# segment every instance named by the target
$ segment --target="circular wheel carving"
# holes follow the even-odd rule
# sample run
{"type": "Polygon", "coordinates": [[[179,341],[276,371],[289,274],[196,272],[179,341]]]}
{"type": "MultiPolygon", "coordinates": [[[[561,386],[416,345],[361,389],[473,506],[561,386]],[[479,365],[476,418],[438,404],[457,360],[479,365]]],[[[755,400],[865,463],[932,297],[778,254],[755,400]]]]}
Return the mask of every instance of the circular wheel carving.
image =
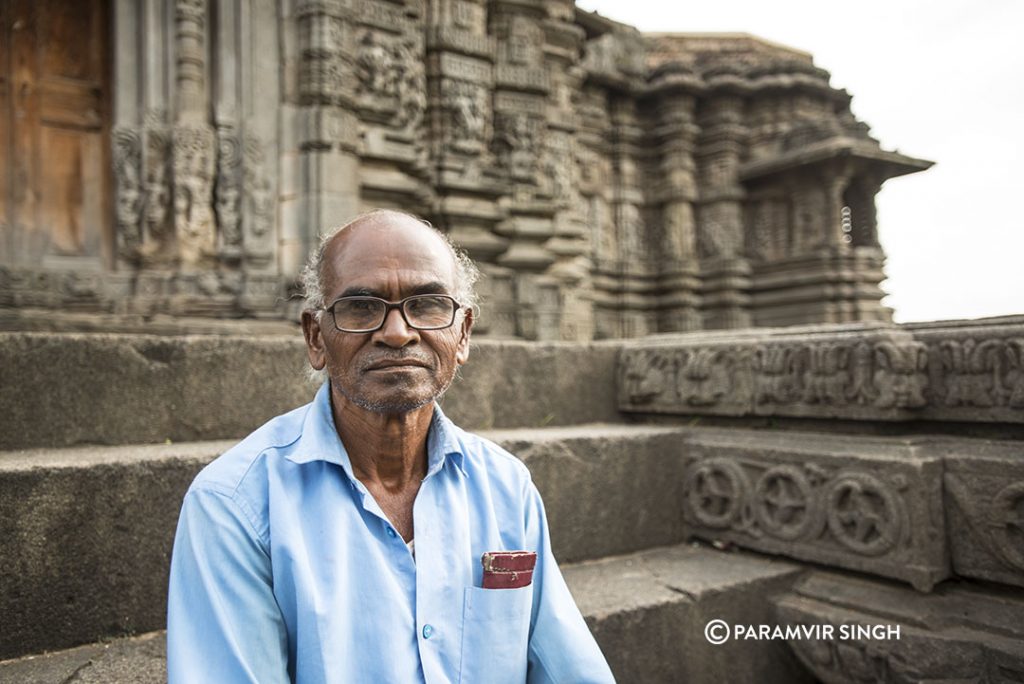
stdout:
{"type": "Polygon", "coordinates": [[[993,528],[992,537],[1003,558],[1012,566],[1018,569],[1024,569],[1024,482],[1017,482],[1006,487],[999,492],[992,501],[990,509],[990,524],[993,528]]]}
{"type": "Polygon", "coordinates": [[[694,465],[687,475],[684,487],[684,495],[687,507],[693,518],[705,526],[715,528],[725,528],[730,526],[740,513],[748,490],[742,469],[735,463],[724,459],[707,459],[694,465]]]}
{"type": "Polygon", "coordinates": [[[873,556],[883,554],[894,546],[898,540],[901,526],[898,505],[895,495],[877,479],[865,474],[848,474],[838,478],[829,491],[827,511],[827,523],[832,534],[842,545],[857,553],[873,556]]]}
{"type": "Polygon", "coordinates": [[[773,536],[787,540],[794,540],[806,534],[813,519],[812,512],[812,489],[810,483],[798,468],[786,465],[774,467],[765,472],[755,485],[754,496],[754,511],[761,528],[773,536]]]}

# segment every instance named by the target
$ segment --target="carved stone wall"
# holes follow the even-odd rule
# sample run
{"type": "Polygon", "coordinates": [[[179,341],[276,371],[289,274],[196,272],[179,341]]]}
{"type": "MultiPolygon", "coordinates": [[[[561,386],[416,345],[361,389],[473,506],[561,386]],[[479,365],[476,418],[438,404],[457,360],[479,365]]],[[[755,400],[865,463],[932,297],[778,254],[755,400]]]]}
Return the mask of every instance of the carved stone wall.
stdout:
{"type": "MultiPolygon", "coordinates": [[[[288,300],[305,257],[323,232],[369,207],[394,207],[420,214],[447,232],[479,262],[485,274],[480,333],[543,340],[635,337],[651,333],[802,323],[889,320],[878,284],[883,278],[873,200],[884,179],[927,168],[929,163],[882,150],[850,112],[848,93],[833,88],[809,55],[743,35],[645,34],[579,9],[566,0],[124,0],[114,6],[114,106],[110,124],[113,223],[108,268],[89,277],[21,263],[2,264],[0,301],[15,307],[78,304],[114,313],[294,317],[298,304],[288,300]]],[[[859,364],[858,351],[808,351],[792,364],[859,364]]]]}

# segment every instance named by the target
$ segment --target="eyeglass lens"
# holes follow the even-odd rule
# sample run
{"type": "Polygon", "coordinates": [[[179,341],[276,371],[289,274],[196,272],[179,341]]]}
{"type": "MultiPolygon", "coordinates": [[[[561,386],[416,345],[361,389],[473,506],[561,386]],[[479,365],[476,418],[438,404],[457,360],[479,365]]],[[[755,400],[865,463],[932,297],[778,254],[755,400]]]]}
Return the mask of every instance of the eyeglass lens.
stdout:
{"type": "MultiPolygon", "coordinates": [[[[347,297],[334,302],[333,313],[337,327],[342,330],[355,331],[373,330],[381,326],[388,310],[387,303],[379,299],[367,297],[347,297]]],[[[421,329],[442,328],[452,325],[456,308],[454,300],[446,296],[421,295],[408,298],[402,301],[403,312],[407,323],[412,327],[421,329]]]]}

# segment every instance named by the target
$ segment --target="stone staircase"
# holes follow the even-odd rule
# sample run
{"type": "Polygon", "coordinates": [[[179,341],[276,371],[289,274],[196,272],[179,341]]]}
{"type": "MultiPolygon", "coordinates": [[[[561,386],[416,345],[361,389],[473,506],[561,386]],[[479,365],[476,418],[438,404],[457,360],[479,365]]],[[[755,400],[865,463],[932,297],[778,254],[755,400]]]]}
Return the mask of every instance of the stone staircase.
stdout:
{"type": "MultiPolygon", "coordinates": [[[[479,341],[443,407],[457,423],[492,438],[526,461],[545,500],[556,555],[581,609],[620,682],[708,682],[893,681],[951,671],[983,681],[1024,681],[1024,568],[1014,564],[1023,555],[1024,493],[1024,412],[1014,405],[1016,381],[1024,382],[1024,365],[1012,366],[1024,326],[1012,322],[999,328],[976,326],[965,334],[894,327],[664,337],[629,343],[555,344],[479,341]],[[732,625],[865,622],[900,623],[909,637],[895,642],[732,639],[718,646],[705,639],[705,625],[714,618],[732,625]],[[943,361],[953,338],[994,349],[1005,375],[975,374],[999,380],[998,406],[983,406],[984,380],[977,381],[972,400],[952,406],[932,394],[938,388],[958,396],[943,361]],[[856,503],[871,507],[875,528],[860,529],[856,503]],[[859,404],[851,386],[871,400],[859,404]]],[[[315,389],[304,377],[305,352],[298,336],[173,336],[0,333],[0,673],[0,682],[163,682],[163,633],[167,570],[180,499],[196,471],[261,422],[310,399],[315,389]]]]}

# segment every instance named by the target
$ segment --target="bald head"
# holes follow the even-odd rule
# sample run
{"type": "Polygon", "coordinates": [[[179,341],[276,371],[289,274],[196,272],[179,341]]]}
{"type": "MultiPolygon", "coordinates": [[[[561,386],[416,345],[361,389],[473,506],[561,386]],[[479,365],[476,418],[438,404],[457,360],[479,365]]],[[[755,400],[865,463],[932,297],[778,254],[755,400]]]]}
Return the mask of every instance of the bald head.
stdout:
{"type": "Polygon", "coordinates": [[[479,271],[465,253],[455,247],[445,235],[423,220],[404,212],[380,209],[363,214],[323,236],[318,246],[310,256],[302,275],[307,308],[311,310],[321,309],[326,305],[325,296],[329,292],[332,281],[344,273],[351,260],[370,253],[386,258],[392,250],[395,254],[381,262],[396,271],[405,266],[402,261],[420,258],[433,258],[445,279],[451,283],[453,294],[460,303],[470,307],[475,306],[476,299],[473,287],[479,275],[479,271]]]}

